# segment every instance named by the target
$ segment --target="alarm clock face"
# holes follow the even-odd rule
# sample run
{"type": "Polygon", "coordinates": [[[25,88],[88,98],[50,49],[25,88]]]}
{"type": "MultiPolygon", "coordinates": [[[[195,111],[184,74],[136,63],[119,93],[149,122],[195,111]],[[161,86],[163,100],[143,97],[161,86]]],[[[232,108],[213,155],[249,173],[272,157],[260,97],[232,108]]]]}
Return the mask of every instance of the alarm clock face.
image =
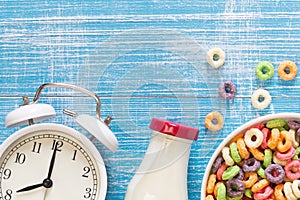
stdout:
{"type": "Polygon", "coordinates": [[[0,199],[7,200],[57,200],[61,199],[70,200],[96,200],[105,199],[106,187],[106,173],[102,158],[96,149],[88,139],[74,130],[65,126],[56,124],[41,124],[27,127],[15,133],[2,144],[0,148],[0,199]]]}

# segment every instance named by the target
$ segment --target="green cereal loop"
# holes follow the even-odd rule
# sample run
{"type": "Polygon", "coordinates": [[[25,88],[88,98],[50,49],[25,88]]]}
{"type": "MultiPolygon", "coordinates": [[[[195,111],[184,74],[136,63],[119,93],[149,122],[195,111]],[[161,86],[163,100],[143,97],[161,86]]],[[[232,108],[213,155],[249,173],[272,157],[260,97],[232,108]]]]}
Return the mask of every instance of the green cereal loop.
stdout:
{"type": "Polygon", "coordinates": [[[263,163],[263,167],[267,168],[267,166],[271,164],[272,160],[272,150],[268,149],[265,149],[264,152],[265,154],[263,163]]]}
{"type": "Polygon", "coordinates": [[[283,126],[284,129],[288,131],[290,129],[287,123],[283,126]]]}
{"type": "Polygon", "coordinates": [[[218,185],[217,188],[217,200],[226,200],[226,187],[224,183],[222,183],[218,185]]]}
{"type": "Polygon", "coordinates": [[[264,170],[261,166],[257,171],[257,173],[260,177],[265,179],[266,177],[264,170]]]}
{"type": "Polygon", "coordinates": [[[252,192],[250,188],[246,188],[244,193],[246,197],[253,199],[252,198],[252,192]]]}
{"type": "Polygon", "coordinates": [[[295,154],[292,159],[294,160],[298,160],[300,158],[298,156],[300,152],[300,146],[296,148],[295,154]]]}
{"type": "Polygon", "coordinates": [[[278,127],[278,129],[281,133],[281,131],[285,131],[287,130],[283,127],[278,127]]]}
{"type": "Polygon", "coordinates": [[[226,200],[241,200],[243,197],[243,193],[242,195],[235,197],[231,197],[227,195],[226,198],[226,200]]]}
{"type": "Polygon", "coordinates": [[[233,165],[235,166],[231,166],[229,167],[223,172],[222,177],[223,180],[228,180],[232,178],[238,174],[240,169],[237,165],[233,165]]]}
{"type": "Polygon", "coordinates": [[[234,161],[234,162],[238,163],[242,161],[242,160],[238,152],[237,146],[235,142],[232,142],[230,145],[230,154],[232,158],[234,161]]]}
{"type": "Polygon", "coordinates": [[[260,61],[256,67],[256,70],[255,71],[256,75],[260,80],[264,81],[270,79],[274,74],[274,67],[270,62],[266,61],[261,61],[261,63],[260,61]]]}
{"type": "Polygon", "coordinates": [[[269,128],[275,128],[284,127],[286,125],[286,121],[281,119],[273,119],[275,120],[271,120],[267,122],[266,127],[269,128]]]}

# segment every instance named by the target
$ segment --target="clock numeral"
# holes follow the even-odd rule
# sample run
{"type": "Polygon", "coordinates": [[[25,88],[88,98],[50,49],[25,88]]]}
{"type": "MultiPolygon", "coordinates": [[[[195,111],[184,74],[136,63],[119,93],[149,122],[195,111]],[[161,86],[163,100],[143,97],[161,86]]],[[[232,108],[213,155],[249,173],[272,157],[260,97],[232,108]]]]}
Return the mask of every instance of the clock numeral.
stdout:
{"type": "Polygon", "coordinates": [[[86,190],[85,188],[86,192],[84,196],[85,199],[87,199],[91,197],[92,196],[91,191],[92,193],[92,189],[90,188],[86,188],[86,190]]]}
{"type": "Polygon", "coordinates": [[[54,150],[56,148],[57,151],[62,151],[62,149],[61,149],[63,145],[63,142],[61,141],[53,140],[52,148],[50,149],[54,150]]]}
{"type": "Polygon", "coordinates": [[[4,179],[6,180],[10,178],[11,174],[11,170],[9,169],[5,169],[3,172],[3,179],[4,179]]]}
{"type": "Polygon", "coordinates": [[[25,154],[23,153],[17,153],[16,156],[15,163],[22,164],[25,162],[26,158],[25,154]]]}
{"type": "Polygon", "coordinates": [[[13,191],[11,189],[7,189],[9,190],[6,190],[4,197],[5,200],[11,200],[12,199],[12,195],[13,191]]]}
{"type": "Polygon", "coordinates": [[[34,142],[32,152],[39,153],[40,153],[41,145],[41,143],[34,142]]]}
{"type": "Polygon", "coordinates": [[[90,167],[87,166],[83,168],[84,174],[83,173],[82,177],[87,178],[88,178],[88,174],[90,173],[90,167]]]}
{"type": "Polygon", "coordinates": [[[74,152],[72,160],[75,160],[76,159],[77,151],[78,150],[74,150],[74,152]]]}

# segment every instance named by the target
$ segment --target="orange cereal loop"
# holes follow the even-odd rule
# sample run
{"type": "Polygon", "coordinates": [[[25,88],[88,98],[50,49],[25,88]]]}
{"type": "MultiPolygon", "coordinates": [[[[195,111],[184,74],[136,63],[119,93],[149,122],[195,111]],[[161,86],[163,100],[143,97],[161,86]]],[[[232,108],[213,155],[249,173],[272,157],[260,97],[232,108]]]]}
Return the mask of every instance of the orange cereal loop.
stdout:
{"type": "Polygon", "coordinates": [[[274,150],[277,146],[280,135],[280,133],[278,129],[276,128],[275,128],[271,130],[271,134],[269,139],[267,143],[267,145],[270,149],[274,150]]]}
{"type": "Polygon", "coordinates": [[[279,65],[278,70],[278,75],[284,80],[291,80],[295,78],[297,74],[298,70],[298,69],[295,63],[291,61],[284,61],[279,65]]]}
{"type": "Polygon", "coordinates": [[[280,134],[279,140],[277,146],[278,151],[283,152],[285,152],[289,150],[292,145],[292,138],[291,133],[290,135],[288,131],[281,131],[280,134]]]}
{"type": "Polygon", "coordinates": [[[250,155],[249,151],[248,151],[243,138],[239,138],[237,141],[237,148],[240,156],[244,159],[248,159],[250,156],[250,155]]]}
{"type": "Polygon", "coordinates": [[[275,200],[287,200],[283,193],[284,184],[280,184],[276,186],[274,190],[275,198],[275,200]]]}
{"type": "Polygon", "coordinates": [[[264,161],[264,157],[265,157],[264,153],[262,153],[259,149],[255,148],[249,148],[249,150],[255,159],[259,160],[260,161],[264,161]]]}
{"type": "Polygon", "coordinates": [[[222,129],[224,124],[224,120],[222,115],[218,112],[216,111],[214,111],[210,113],[206,116],[205,121],[205,127],[210,130],[214,132],[222,129]]]}
{"type": "Polygon", "coordinates": [[[214,192],[214,188],[216,181],[216,176],[215,174],[211,174],[209,177],[208,182],[206,189],[207,194],[212,194],[214,192]]]}
{"type": "Polygon", "coordinates": [[[258,191],[263,189],[265,187],[269,185],[270,183],[267,179],[263,179],[257,182],[252,186],[251,190],[253,193],[258,192],[258,191]]]}
{"type": "Polygon", "coordinates": [[[245,188],[250,188],[255,184],[258,179],[257,173],[255,172],[246,172],[244,175],[244,180],[243,180],[245,188]]]}
{"type": "Polygon", "coordinates": [[[229,143],[229,144],[235,142],[237,142],[237,140],[244,137],[244,134],[242,133],[237,134],[234,138],[232,138],[229,143]]]}
{"type": "Polygon", "coordinates": [[[214,200],[214,197],[211,195],[207,195],[209,196],[206,196],[205,200],[214,200]]]}

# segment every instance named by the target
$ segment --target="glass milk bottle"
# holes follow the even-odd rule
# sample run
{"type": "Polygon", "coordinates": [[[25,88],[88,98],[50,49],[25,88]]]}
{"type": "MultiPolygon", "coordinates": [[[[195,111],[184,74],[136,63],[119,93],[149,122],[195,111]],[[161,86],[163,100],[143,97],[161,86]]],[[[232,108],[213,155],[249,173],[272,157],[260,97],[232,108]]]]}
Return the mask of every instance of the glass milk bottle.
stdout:
{"type": "Polygon", "coordinates": [[[145,155],[137,171],[128,186],[125,198],[125,200],[188,200],[187,189],[187,170],[190,151],[192,142],[198,138],[199,129],[197,129],[168,121],[161,120],[153,118],[149,127],[154,131],[145,155]]]}

